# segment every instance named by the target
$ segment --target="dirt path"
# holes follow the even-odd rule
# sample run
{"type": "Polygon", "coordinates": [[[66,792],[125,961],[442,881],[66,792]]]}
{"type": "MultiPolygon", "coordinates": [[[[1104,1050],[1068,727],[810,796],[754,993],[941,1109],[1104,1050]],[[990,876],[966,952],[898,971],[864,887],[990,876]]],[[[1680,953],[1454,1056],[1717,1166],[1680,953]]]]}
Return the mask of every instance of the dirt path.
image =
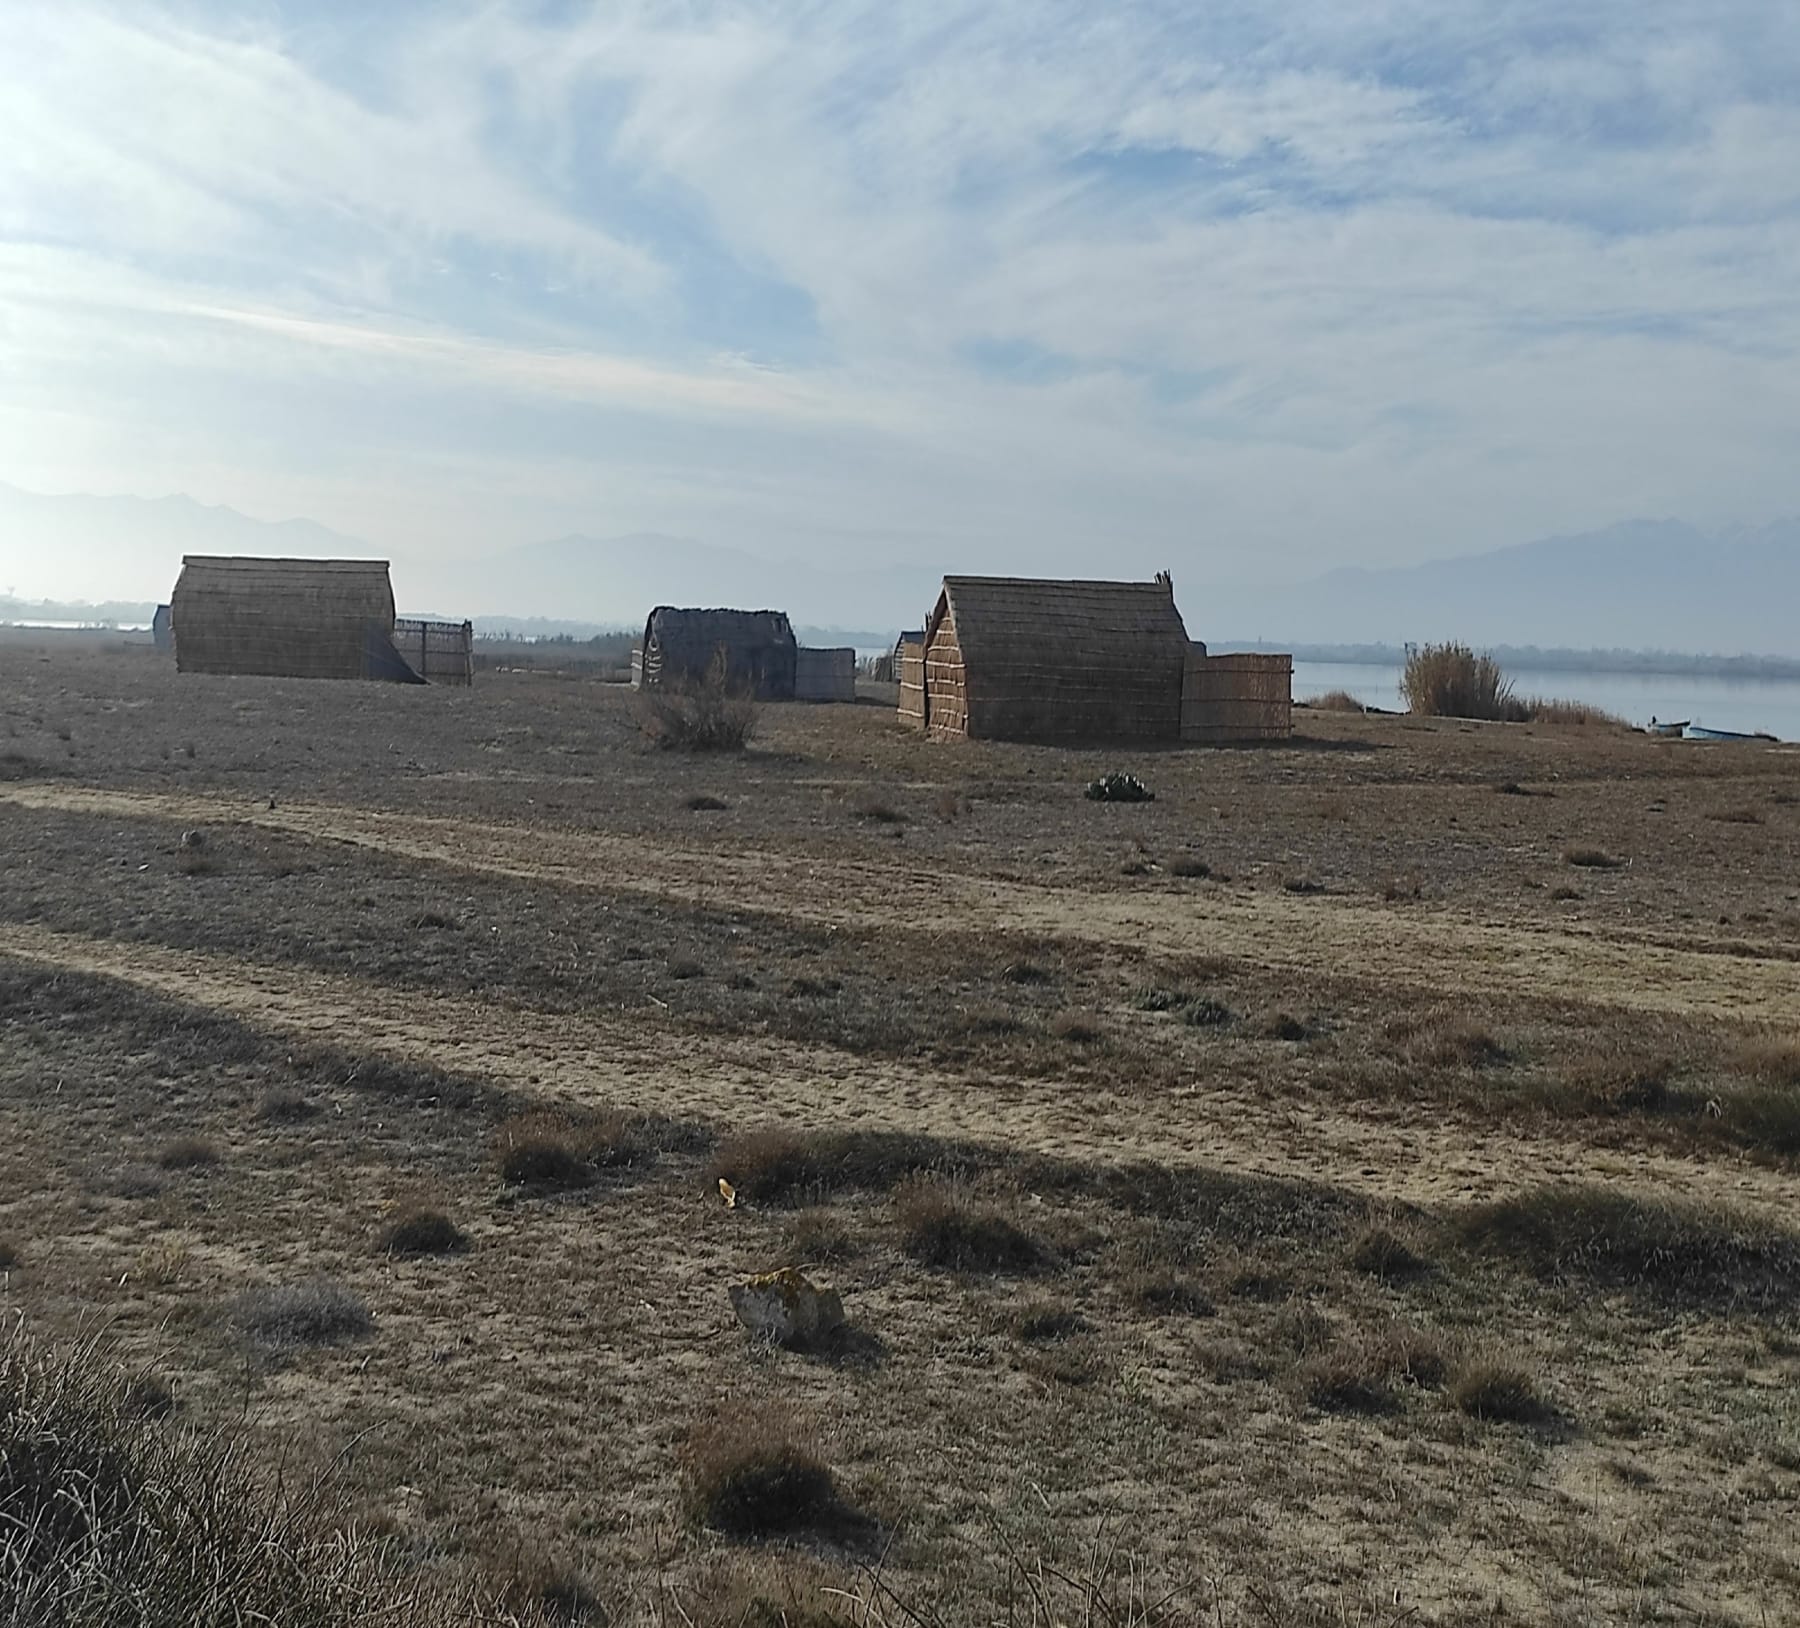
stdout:
{"type": "Polygon", "coordinates": [[[1055,1082],[990,1081],[753,1036],[700,1035],[633,1016],[545,1014],[469,997],[433,997],[315,971],[15,926],[0,926],[0,954],[79,972],[98,974],[240,1019],[260,1028],[482,1076],[540,1095],[614,1104],[732,1127],[770,1123],[911,1130],[1101,1163],[1141,1159],[1318,1180],[1409,1203],[1443,1205],[1556,1180],[1620,1180],[1651,1189],[1733,1201],[1785,1215],[1792,1205],[1789,1179],[1723,1154],[1700,1160],[1659,1152],[1591,1148],[1572,1139],[1462,1125],[1438,1113],[1341,1111],[1317,1103],[1269,1102],[1231,1090],[1190,1089],[1146,1097],[1089,1088],[1074,1094],[1055,1082]]]}
{"type": "Polygon", "coordinates": [[[194,824],[241,823],[316,840],[349,843],[415,861],[566,887],[646,894],[717,909],[840,925],[1019,934],[1138,946],[1154,954],[1226,956],[1277,969],[1291,967],[1449,993],[1468,987],[1635,1010],[1772,1021],[1800,1011],[1800,963],[1655,944],[1578,929],[1498,924],[1416,904],[1396,911],[1370,899],[1247,894],[1202,887],[1180,892],[1096,893],[918,867],[896,859],[883,863],[692,847],[619,835],[495,824],[301,803],[269,807],[217,797],[127,792],[46,784],[17,784],[0,789],[0,799],[27,808],[194,824]]]}

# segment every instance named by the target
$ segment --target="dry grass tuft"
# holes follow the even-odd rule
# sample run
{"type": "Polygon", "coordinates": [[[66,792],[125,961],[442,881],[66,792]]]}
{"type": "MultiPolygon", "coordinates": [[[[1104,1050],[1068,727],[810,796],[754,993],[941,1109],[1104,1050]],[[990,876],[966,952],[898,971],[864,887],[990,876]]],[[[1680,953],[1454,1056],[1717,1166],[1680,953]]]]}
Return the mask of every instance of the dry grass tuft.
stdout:
{"type": "Polygon", "coordinates": [[[855,797],[850,804],[850,810],[854,817],[874,823],[886,825],[899,825],[907,822],[909,816],[873,792],[864,792],[855,797]]]}
{"type": "Polygon", "coordinates": [[[1020,1226],[994,1203],[979,1200],[958,1184],[928,1178],[911,1181],[895,1194],[895,1211],[905,1252],[922,1264],[947,1271],[1027,1275],[1051,1270],[1059,1264],[1054,1250],[1020,1226]]]}
{"type": "Polygon", "coordinates": [[[1764,823],[1764,818],[1758,811],[1745,807],[1736,807],[1709,811],[1706,816],[1709,820],[1721,823],[1749,825],[1760,825],[1764,823]]]}
{"type": "Polygon", "coordinates": [[[197,1136],[184,1136],[165,1144],[158,1152],[156,1162],[164,1170],[189,1170],[212,1166],[219,1162],[220,1155],[212,1144],[197,1136]]]}
{"type": "Polygon", "coordinates": [[[1120,1279],[1120,1289],[1126,1303],[1150,1315],[1167,1316],[1203,1317],[1212,1315],[1216,1308],[1202,1286],[1191,1278],[1164,1267],[1151,1265],[1130,1270],[1120,1279]]]}
{"type": "Polygon", "coordinates": [[[243,1291],[228,1306],[229,1321],[254,1345],[267,1351],[284,1352],[303,1347],[343,1343],[372,1335],[375,1324],[361,1298],[347,1287],[329,1279],[317,1278],[292,1285],[270,1285],[243,1291]]]}
{"type": "Polygon", "coordinates": [[[352,1628],[378,1620],[389,1628],[418,1628],[476,1619],[465,1603],[435,1597],[385,1571],[378,1546],[347,1532],[317,1491],[296,1499],[253,1479],[243,1456],[193,1436],[153,1428],[174,1406],[166,1385],[146,1374],[126,1377],[106,1372],[92,1346],[70,1356],[34,1346],[15,1330],[0,1351],[0,1500],[6,1536],[0,1548],[0,1617],[19,1628],[36,1625],[281,1623],[286,1628],[352,1628]]]}
{"type": "Polygon", "coordinates": [[[16,1247],[9,1241],[0,1238],[0,1272],[10,1271],[18,1265],[21,1257],[16,1247]]]}
{"type": "Polygon", "coordinates": [[[1352,1242],[1347,1255],[1348,1262],[1354,1269],[1389,1283],[1404,1281],[1417,1277],[1430,1270],[1431,1262],[1418,1253],[1407,1238],[1387,1225],[1375,1223],[1362,1230],[1352,1242]]]}
{"type": "Polygon", "coordinates": [[[415,1207],[405,1211],[387,1228],[382,1237],[382,1248],[386,1254],[410,1257],[448,1255],[465,1252],[469,1247],[470,1239],[449,1216],[438,1210],[424,1207],[415,1207]]]}
{"type": "Polygon", "coordinates": [[[572,1110],[537,1109],[506,1119],[495,1132],[499,1171],[506,1184],[542,1191],[577,1189],[592,1184],[601,1171],[629,1166],[655,1158],[656,1147],[643,1135],[643,1122],[620,1110],[605,1110],[587,1113],[572,1110]]]}
{"type": "Polygon", "coordinates": [[[796,1215],[787,1229],[784,1251],[789,1264],[838,1263],[853,1257],[859,1252],[856,1240],[844,1221],[828,1209],[813,1208],[796,1215]]]}
{"type": "Polygon", "coordinates": [[[696,794],[685,798],[684,807],[691,812],[710,812],[727,811],[730,805],[722,798],[709,794],[696,794]]]}
{"type": "Polygon", "coordinates": [[[1593,869],[1615,869],[1626,865],[1626,860],[1597,847],[1577,846],[1566,850],[1563,856],[1566,863],[1574,867],[1593,869]]]}
{"type": "Polygon", "coordinates": [[[1800,1090],[1800,1039],[1788,1037],[1768,1037],[1742,1043],[1730,1054],[1729,1065],[1733,1072],[1766,1087],[1784,1090],[1800,1090]]]}
{"type": "Polygon", "coordinates": [[[1311,700],[1308,704],[1311,709],[1329,712],[1362,714],[1366,711],[1365,706],[1346,690],[1336,689],[1325,693],[1311,700]]]}
{"type": "Polygon", "coordinates": [[[1490,1032],[1460,1016],[1453,1008],[1444,1007],[1390,1020],[1383,1032],[1405,1062],[1416,1067],[1437,1069],[1460,1068],[1480,1069],[1507,1063],[1510,1053],[1490,1032]]]}
{"type": "Polygon", "coordinates": [[[848,1508],[839,1497],[833,1477],[791,1415],[782,1410],[745,1407],[723,1413],[691,1435],[684,1454],[690,1515],[700,1524],[735,1538],[757,1540],[805,1535],[839,1537],[867,1530],[871,1523],[848,1508]]]}
{"type": "Polygon", "coordinates": [[[847,1190],[886,1192],[915,1175],[944,1167],[947,1151],[933,1138],[900,1132],[845,1132],[799,1131],[781,1127],[767,1127],[728,1138],[717,1148],[706,1177],[710,1184],[724,1178],[736,1189],[740,1200],[755,1204],[812,1205],[832,1194],[847,1190]]]}
{"type": "Polygon", "coordinates": [[[1523,1369],[1502,1359],[1480,1359],[1459,1367],[1449,1383],[1449,1397],[1458,1410],[1479,1420],[1526,1424],[1543,1423],[1553,1412],[1539,1393],[1532,1376],[1523,1369]]]}
{"type": "Polygon", "coordinates": [[[1633,732],[1634,726],[1624,717],[1589,703],[1565,699],[1532,697],[1522,703],[1526,721],[1557,726],[1594,727],[1633,732]]]}
{"type": "Polygon", "coordinates": [[[1223,1003],[1211,997],[1201,996],[1185,1002],[1179,1009],[1178,1016],[1183,1024],[1190,1027],[1219,1027],[1227,1025],[1234,1021],[1235,1014],[1223,1003]]]}
{"type": "Polygon", "coordinates": [[[1171,875],[1186,879],[1205,879],[1212,875],[1211,867],[1205,861],[1193,856],[1179,856],[1170,863],[1168,868],[1171,875]]]}
{"type": "Polygon", "coordinates": [[[1048,1026],[1049,1033],[1056,1038],[1072,1044],[1088,1046],[1099,1045],[1107,1038],[1104,1028],[1095,1014],[1075,1011],[1064,1011],[1052,1018],[1048,1026]]]}
{"type": "Polygon", "coordinates": [[[316,1101],[301,1090],[290,1087],[274,1087],[264,1092],[258,1099],[254,1111],[257,1119],[270,1124],[298,1123],[317,1116],[320,1110],[316,1101]]]}
{"type": "Polygon", "coordinates": [[[553,1625],[607,1624],[610,1613],[589,1580],[577,1569],[555,1560],[533,1559],[516,1565],[502,1592],[502,1604],[521,1619],[553,1625]]]}
{"type": "Polygon", "coordinates": [[[1036,1301],[1027,1303],[1012,1310],[1005,1319],[1005,1326],[1018,1339],[1035,1344],[1058,1343],[1088,1332],[1091,1326],[1075,1307],[1049,1302],[1036,1301]]]}
{"type": "Polygon", "coordinates": [[[1402,673],[1400,690],[1409,710],[1416,715],[1517,722],[1526,719],[1526,708],[1514,697],[1511,684],[1494,658],[1453,642],[1421,645],[1409,653],[1402,673]]]}

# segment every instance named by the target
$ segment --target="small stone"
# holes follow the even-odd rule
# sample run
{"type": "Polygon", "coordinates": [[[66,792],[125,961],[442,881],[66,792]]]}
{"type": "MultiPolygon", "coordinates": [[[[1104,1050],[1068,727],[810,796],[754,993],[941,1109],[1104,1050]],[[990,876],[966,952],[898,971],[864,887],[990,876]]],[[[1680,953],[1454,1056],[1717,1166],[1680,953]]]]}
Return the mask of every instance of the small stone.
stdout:
{"type": "Polygon", "coordinates": [[[754,1334],[791,1349],[804,1349],[822,1344],[843,1327],[845,1320],[841,1297],[836,1290],[816,1287],[796,1268],[784,1267],[733,1285],[728,1293],[739,1321],[754,1334]]]}

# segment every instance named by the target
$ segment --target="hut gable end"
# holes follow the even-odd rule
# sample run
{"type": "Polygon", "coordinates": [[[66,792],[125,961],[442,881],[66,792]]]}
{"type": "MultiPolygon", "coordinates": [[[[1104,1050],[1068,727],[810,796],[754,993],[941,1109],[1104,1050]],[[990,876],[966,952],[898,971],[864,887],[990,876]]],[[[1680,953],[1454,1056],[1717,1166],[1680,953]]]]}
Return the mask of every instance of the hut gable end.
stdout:
{"type": "Polygon", "coordinates": [[[925,632],[925,704],[927,726],[934,734],[1021,740],[1175,739],[1180,733],[1182,683],[1190,644],[1168,580],[1145,582],[1064,581],[948,576],[925,632]]]}

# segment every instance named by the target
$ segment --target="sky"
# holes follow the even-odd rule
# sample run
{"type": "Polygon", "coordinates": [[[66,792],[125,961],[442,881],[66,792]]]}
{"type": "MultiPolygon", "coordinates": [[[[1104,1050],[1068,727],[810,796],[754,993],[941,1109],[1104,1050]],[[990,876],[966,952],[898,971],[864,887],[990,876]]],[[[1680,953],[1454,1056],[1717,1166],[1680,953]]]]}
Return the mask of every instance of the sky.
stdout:
{"type": "Polygon", "coordinates": [[[454,561],[561,534],[665,533],[822,566],[925,557],[945,568],[1288,581],[1344,564],[1397,565],[1650,515],[1721,526],[1800,512],[1800,7],[1763,0],[1224,0],[1096,6],[1089,0],[550,3],[0,1],[0,480],[38,492],[185,494],[272,520],[302,515],[393,550],[454,561]]]}

